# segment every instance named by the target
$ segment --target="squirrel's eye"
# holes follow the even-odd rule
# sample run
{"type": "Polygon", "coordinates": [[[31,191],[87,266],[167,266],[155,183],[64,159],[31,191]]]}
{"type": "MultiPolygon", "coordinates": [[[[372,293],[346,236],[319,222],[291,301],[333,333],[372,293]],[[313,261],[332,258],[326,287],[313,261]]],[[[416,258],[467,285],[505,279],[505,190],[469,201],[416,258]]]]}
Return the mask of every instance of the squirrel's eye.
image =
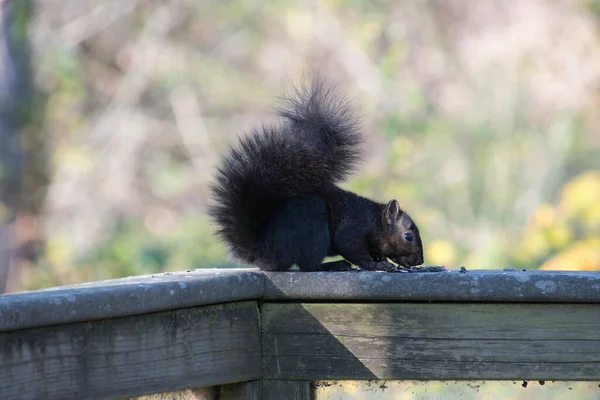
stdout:
{"type": "Polygon", "coordinates": [[[404,239],[409,242],[413,240],[413,235],[410,233],[405,233],[404,235],[404,239]]]}

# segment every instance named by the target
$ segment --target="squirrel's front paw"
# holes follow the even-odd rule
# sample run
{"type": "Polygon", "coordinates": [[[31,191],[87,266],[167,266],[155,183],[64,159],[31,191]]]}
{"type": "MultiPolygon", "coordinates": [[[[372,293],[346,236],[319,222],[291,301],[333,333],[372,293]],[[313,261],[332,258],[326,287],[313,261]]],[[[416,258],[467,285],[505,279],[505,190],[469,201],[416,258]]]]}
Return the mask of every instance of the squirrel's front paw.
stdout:
{"type": "Polygon", "coordinates": [[[388,261],[373,261],[371,260],[358,265],[361,269],[368,271],[377,271],[394,272],[398,272],[398,267],[388,261]]]}
{"type": "Polygon", "coordinates": [[[392,272],[397,270],[397,267],[393,264],[388,261],[371,261],[365,265],[361,266],[364,269],[372,271],[381,271],[392,272]]]}
{"type": "Polygon", "coordinates": [[[387,261],[380,261],[382,262],[378,262],[377,265],[376,270],[390,272],[396,271],[397,269],[397,267],[393,264],[387,261]]]}

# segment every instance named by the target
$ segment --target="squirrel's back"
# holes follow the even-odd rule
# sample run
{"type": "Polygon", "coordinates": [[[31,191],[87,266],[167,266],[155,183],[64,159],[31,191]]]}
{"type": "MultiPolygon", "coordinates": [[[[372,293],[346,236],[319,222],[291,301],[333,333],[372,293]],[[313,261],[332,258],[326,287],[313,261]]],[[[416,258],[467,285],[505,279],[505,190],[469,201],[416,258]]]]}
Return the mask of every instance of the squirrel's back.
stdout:
{"type": "Polygon", "coordinates": [[[274,212],[288,200],[305,195],[318,194],[346,178],[354,169],[361,156],[360,146],[362,139],[358,125],[358,119],[348,101],[339,95],[334,86],[323,77],[317,77],[308,85],[292,88],[289,95],[284,97],[277,112],[284,119],[280,125],[266,125],[241,138],[238,144],[230,148],[217,168],[216,179],[211,189],[213,203],[209,211],[219,228],[218,233],[236,257],[250,263],[255,263],[267,249],[266,234],[274,212]]]}

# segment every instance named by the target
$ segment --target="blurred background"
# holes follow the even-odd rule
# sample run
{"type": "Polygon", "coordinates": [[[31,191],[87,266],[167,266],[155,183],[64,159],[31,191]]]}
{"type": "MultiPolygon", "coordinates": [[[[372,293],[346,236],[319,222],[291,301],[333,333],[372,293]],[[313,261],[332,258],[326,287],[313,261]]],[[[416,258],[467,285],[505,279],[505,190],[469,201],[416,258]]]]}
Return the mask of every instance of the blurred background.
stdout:
{"type": "Polygon", "coordinates": [[[424,238],[426,263],[471,269],[510,268],[578,270],[600,270],[600,0],[459,1],[455,0],[303,0],[299,1],[201,0],[0,0],[0,293],[139,274],[197,268],[238,266],[213,235],[214,228],[205,215],[209,185],[218,156],[241,134],[263,122],[274,122],[272,107],[288,81],[294,81],[318,68],[333,77],[363,113],[368,155],[361,172],[344,186],[381,202],[395,197],[417,222],[424,238]]]}

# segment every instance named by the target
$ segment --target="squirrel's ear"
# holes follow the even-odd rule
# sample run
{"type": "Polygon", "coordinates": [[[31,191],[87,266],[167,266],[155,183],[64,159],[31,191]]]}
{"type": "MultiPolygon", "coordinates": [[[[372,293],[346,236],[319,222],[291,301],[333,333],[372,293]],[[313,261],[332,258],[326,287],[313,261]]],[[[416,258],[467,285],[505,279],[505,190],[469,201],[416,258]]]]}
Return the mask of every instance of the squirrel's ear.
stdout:
{"type": "Polygon", "coordinates": [[[393,224],[398,218],[400,214],[400,208],[399,204],[396,200],[392,199],[388,203],[385,210],[385,217],[386,219],[389,224],[393,224]]]}

